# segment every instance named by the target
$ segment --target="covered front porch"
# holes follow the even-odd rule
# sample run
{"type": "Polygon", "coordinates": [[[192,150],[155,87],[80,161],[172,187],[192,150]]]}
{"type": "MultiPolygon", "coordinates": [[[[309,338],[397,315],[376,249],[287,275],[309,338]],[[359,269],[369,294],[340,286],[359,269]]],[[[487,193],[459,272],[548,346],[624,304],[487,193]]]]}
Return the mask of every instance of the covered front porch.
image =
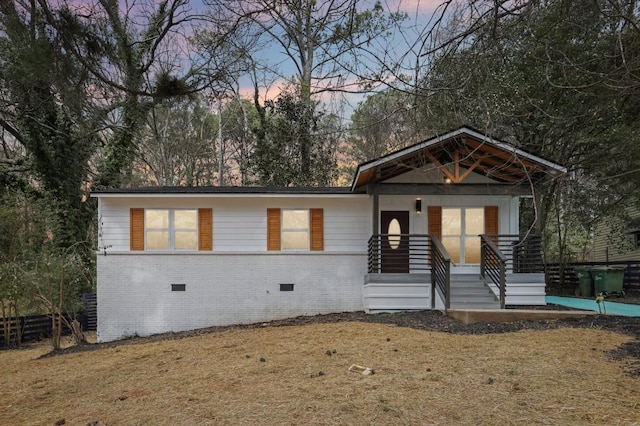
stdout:
{"type": "Polygon", "coordinates": [[[364,294],[364,303],[366,312],[374,312],[425,309],[503,309],[507,306],[545,305],[545,281],[541,239],[533,234],[528,236],[484,234],[477,237],[480,241],[480,263],[477,268],[472,267],[462,268],[456,264],[440,240],[436,235],[398,234],[376,234],[370,238],[368,246],[368,272],[365,277],[364,294]]]}
{"type": "Polygon", "coordinates": [[[359,166],[352,185],[352,191],[367,193],[371,196],[372,230],[368,245],[368,271],[364,279],[364,305],[368,312],[393,311],[409,309],[503,309],[508,306],[545,305],[545,282],[541,237],[532,234],[532,229],[520,230],[520,201],[524,196],[535,200],[537,188],[565,173],[566,169],[559,165],[482,134],[472,129],[465,127],[424,141],[359,166]]]}

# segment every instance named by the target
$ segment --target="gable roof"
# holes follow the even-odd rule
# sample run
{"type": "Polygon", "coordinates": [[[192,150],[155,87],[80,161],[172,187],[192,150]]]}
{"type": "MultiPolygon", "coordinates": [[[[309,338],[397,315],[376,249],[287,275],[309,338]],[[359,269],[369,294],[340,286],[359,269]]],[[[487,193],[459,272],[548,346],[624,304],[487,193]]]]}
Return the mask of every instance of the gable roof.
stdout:
{"type": "Polygon", "coordinates": [[[527,179],[539,181],[550,175],[554,176],[566,173],[566,168],[558,164],[518,148],[508,143],[494,139],[468,127],[462,127],[443,135],[434,137],[370,161],[360,164],[357,168],[351,188],[352,192],[369,183],[383,181],[401,175],[429,163],[438,168],[447,176],[453,176],[447,166],[456,164],[484,175],[500,183],[513,183],[527,179]]]}

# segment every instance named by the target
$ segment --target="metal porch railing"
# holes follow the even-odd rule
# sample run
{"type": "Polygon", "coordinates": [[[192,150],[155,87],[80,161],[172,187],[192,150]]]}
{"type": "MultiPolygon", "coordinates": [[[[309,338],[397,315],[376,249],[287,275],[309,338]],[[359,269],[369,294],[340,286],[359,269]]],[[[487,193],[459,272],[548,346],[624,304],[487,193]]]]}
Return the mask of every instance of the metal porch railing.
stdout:
{"type": "MultiPolygon", "coordinates": [[[[446,311],[450,306],[452,260],[441,242],[435,235],[413,234],[373,234],[368,242],[368,273],[431,273],[432,287],[432,297],[437,290],[444,302],[446,311]]],[[[492,283],[498,288],[501,308],[505,308],[506,290],[506,273],[544,273],[541,237],[532,235],[522,238],[517,235],[504,235],[490,234],[481,236],[481,276],[488,284],[492,283]]],[[[436,301],[434,296],[432,302],[436,301]]]]}
{"type": "Polygon", "coordinates": [[[481,235],[481,270],[480,274],[482,279],[486,282],[492,282],[498,289],[501,310],[505,308],[506,294],[506,269],[507,259],[493,241],[485,235],[481,235]]]}
{"type": "Polygon", "coordinates": [[[418,272],[425,273],[430,270],[429,263],[429,255],[430,247],[428,235],[416,234],[403,234],[399,235],[387,234],[373,234],[369,240],[368,245],[368,273],[413,273],[418,272]]]}
{"type": "Polygon", "coordinates": [[[481,236],[481,276],[485,282],[494,284],[498,288],[501,308],[505,309],[506,291],[506,276],[507,272],[518,274],[523,273],[544,273],[544,267],[541,236],[535,235],[529,235],[524,238],[518,235],[509,235],[490,234],[481,236]]]}
{"type": "Polygon", "coordinates": [[[505,258],[506,271],[514,273],[540,273],[544,272],[544,268],[542,244],[542,238],[538,235],[530,235],[523,237],[519,235],[495,234],[487,234],[486,238],[492,242],[499,250],[505,258]]]}
{"type": "Polygon", "coordinates": [[[450,309],[451,289],[451,259],[448,253],[440,241],[435,235],[431,235],[431,269],[432,295],[431,300],[433,309],[435,306],[435,297],[436,289],[440,294],[444,303],[445,312],[450,309]]]}

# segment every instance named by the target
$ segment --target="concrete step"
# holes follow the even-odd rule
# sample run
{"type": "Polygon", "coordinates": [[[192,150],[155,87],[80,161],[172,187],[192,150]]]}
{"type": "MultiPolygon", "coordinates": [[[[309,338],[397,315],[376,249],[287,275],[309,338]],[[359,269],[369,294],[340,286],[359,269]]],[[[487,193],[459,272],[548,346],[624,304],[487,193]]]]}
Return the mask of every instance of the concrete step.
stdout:
{"type": "Polygon", "coordinates": [[[481,282],[481,277],[477,274],[452,274],[450,277],[451,283],[455,282],[459,283],[466,282],[481,282]]]}
{"type": "Polygon", "coordinates": [[[473,281],[451,281],[451,294],[482,294],[484,293],[491,294],[491,290],[485,285],[483,281],[477,279],[473,281]]]}
{"type": "Polygon", "coordinates": [[[466,324],[483,323],[509,322],[527,320],[531,321],[536,320],[553,320],[563,318],[580,317],[593,315],[597,315],[597,312],[583,311],[534,310],[500,309],[495,310],[485,309],[455,309],[451,308],[446,314],[466,324]]]}
{"type": "Polygon", "coordinates": [[[481,297],[453,297],[449,300],[451,304],[460,303],[468,303],[489,304],[500,303],[492,296],[487,297],[483,296],[481,297]]]}
{"type": "Polygon", "coordinates": [[[489,288],[484,286],[480,287],[479,286],[473,287],[453,287],[452,285],[450,291],[452,295],[457,294],[475,294],[479,295],[486,294],[492,294],[489,288]]]}
{"type": "Polygon", "coordinates": [[[451,277],[451,291],[450,309],[473,309],[477,310],[496,309],[500,309],[500,303],[496,299],[492,292],[477,275],[467,274],[456,274],[451,277]]]}
{"type": "Polygon", "coordinates": [[[482,294],[452,294],[450,298],[453,303],[458,301],[462,302],[471,301],[483,301],[492,302],[496,300],[495,295],[488,293],[482,294]]]}
{"type": "Polygon", "coordinates": [[[458,302],[452,300],[450,304],[450,309],[463,310],[491,310],[500,309],[500,303],[496,301],[485,302],[481,301],[474,301],[458,302]]]}
{"type": "Polygon", "coordinates": [[[483,282],[479,281],[476,282],[451,282],[451,288],[462,289],[470,289],[485,288],[489,288],[485,286],[483,282]]]}

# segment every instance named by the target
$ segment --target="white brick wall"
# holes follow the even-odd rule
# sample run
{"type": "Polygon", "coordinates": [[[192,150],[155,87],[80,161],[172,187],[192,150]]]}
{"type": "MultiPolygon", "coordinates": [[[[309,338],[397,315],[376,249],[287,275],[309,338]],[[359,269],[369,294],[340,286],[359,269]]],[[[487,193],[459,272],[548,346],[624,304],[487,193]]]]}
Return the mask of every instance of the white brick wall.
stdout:
{"type": "Polygon", "coordinates": [[[313,314],[363,310],[362,296],[363,278],[366,271],[366,252],[359,253],[311,253],[289,254],[275,253],[139,254],[125,253],[98,255],[98,341],[103,342],[134,335],[141,336],[171,331],[180,331],[210,326],[258,322],[313,314]],[[294,292],[281,292],[279,283],[294,283],[294,292]],[[171,284],[186,284],[186,292],[171,292],[171,284]]]}

